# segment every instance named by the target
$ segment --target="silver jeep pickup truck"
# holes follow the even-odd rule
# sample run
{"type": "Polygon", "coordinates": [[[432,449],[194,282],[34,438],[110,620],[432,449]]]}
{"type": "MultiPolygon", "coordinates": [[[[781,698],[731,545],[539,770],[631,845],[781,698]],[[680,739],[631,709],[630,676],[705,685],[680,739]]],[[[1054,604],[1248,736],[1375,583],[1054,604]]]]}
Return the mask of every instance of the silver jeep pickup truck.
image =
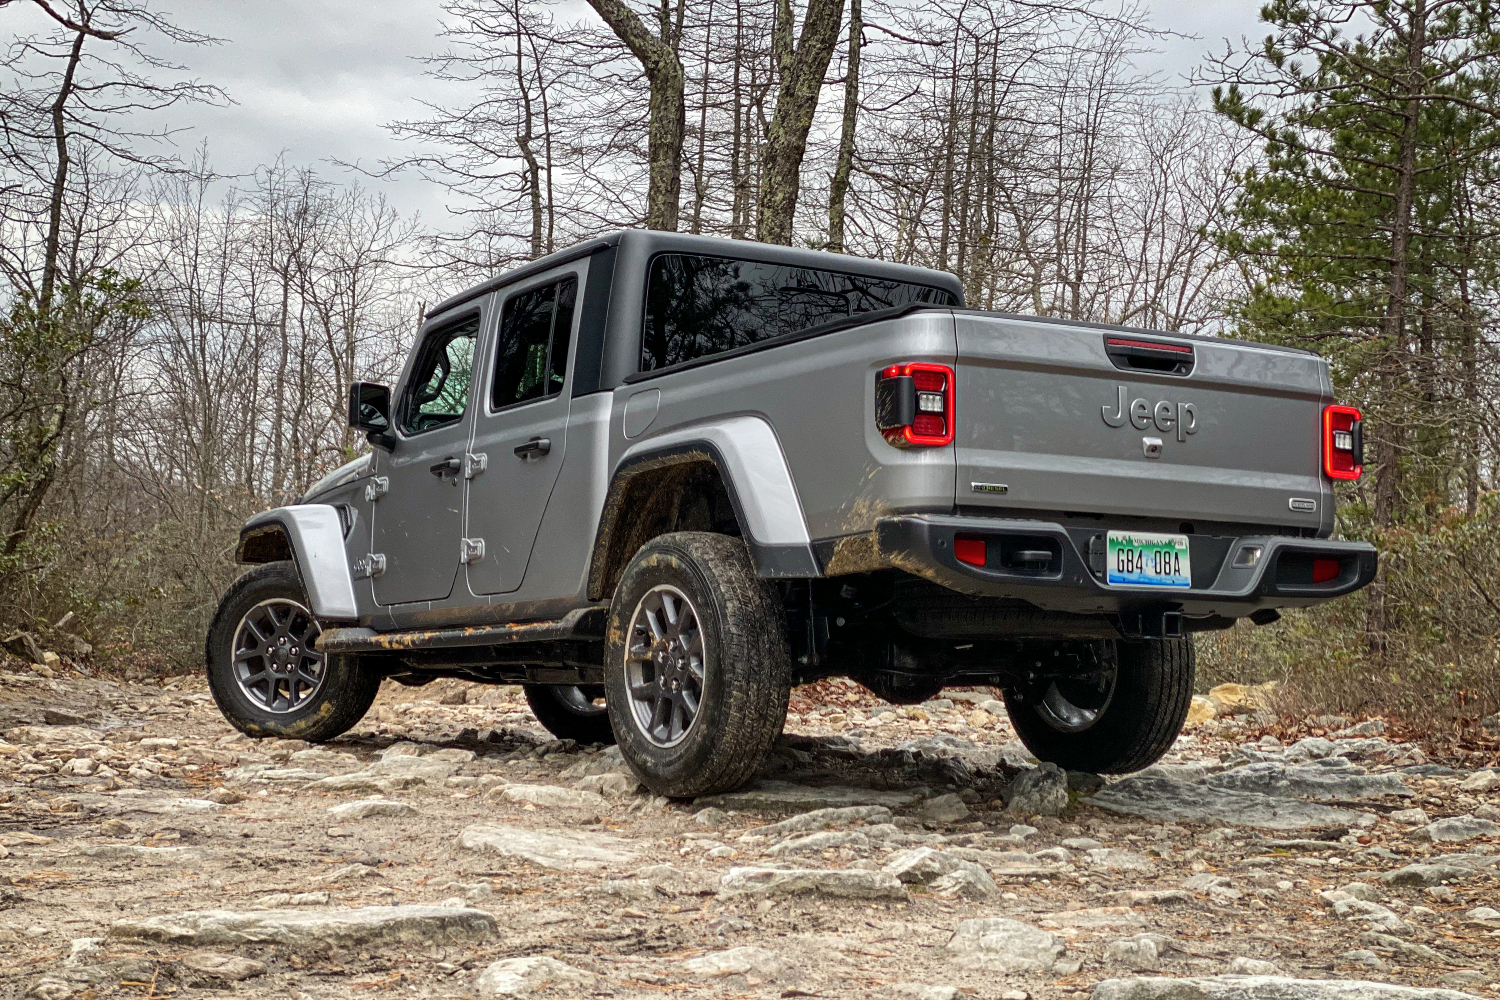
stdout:
{"type": "Polygon", "coordinates": [[[248,735],[328,740],[358,722],[385,678],[412,685],[443,677],[523,685],[538,720],[559,738],[616,743],[640,780],[660,794],[692,797],[749,780],[782,728],[792,684],[847,675],[893,703],[922,702],[950,684],[999,686],[1017,733],[1037,757],[1078,771],[1129,772],[1153,763],[1175,740],[1193,692],[1193,632],[1275,621],[1279,608],[1309,606],[1365,587],[1377,569],[1372,545],[1334,540],[1334,483],[1361,475],[1361,414],[1334,402],[1327,363],[1314,354],[1280,347],[966,309],[959,280],[947,273],[776,246],[629,230],[587,242],[506,273],[433,307],[397,386],[353,385],[348,415],[374,449],[326,476],[294,504],[255,515],[243,528],[236,558],[253,566],[224,595],[206,639],[207,676],[225,718],[248,735]]]}

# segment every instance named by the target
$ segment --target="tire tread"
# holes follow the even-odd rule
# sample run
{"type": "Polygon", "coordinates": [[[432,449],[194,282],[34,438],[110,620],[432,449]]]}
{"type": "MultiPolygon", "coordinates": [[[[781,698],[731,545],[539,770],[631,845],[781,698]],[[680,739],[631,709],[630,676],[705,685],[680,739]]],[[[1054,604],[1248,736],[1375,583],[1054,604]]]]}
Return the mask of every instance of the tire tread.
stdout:
{"type": "MultiPolygon", "coordinates": [[[[706,532],[677,532],[656,537],[637,553],[622,576],[611,612],[611,635],[624,642],[630,611],[621,607],[620,596],[638,568],[657,555],[680,560],[689,574],[699,578],[718,617],[717,681],[724,692],[717,732],[711,735],[707,754],[694,762],[693,770],[670,777],[648,773],[631,763],[640,778],[660,795],[687,797],[732,790],[752,778],[783,728],[790,691],[790,658],[781,603],[769,585],[755,574],[745,543],[736,537],[706,532]]],[[[629,762],[633,739],[627,707],[612,711],[617,739],[629,762]]],[[[609,668],[612,673],[616,657],[612,639],[609,668]]],[[[710,609],[699,607],[700,617],[710,609]]]]}
{"type": "Polygon", "coordinates": [[[1179,639],[1151,640],[1118,643],[1120,673],[1114,698],[1094,727],[1075,733],[1064,733],[1052,728],[1037,715],[1030,701],[1019,699],[1013,691],[1005,690],[1005,700],[1012,724],[1023,743],[1038,759],[1054,762],[1067,769],[1110,774],[1132,773],[1151,765],[1170,749],[1180,732],[1191,703],[1195,673],[1195,654],[1190,636],[1179,639]]]}

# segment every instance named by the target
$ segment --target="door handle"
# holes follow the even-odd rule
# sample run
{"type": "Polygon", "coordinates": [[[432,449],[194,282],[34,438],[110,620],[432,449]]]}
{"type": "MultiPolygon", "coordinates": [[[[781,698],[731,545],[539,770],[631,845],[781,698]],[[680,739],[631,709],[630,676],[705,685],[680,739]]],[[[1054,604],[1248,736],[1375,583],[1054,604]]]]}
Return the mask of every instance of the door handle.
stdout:
{"type": "Polygon", "coordinates": [[[534,456],[541,456],[550,453],[550,439],[538,437],[531,440],[515,448],[513,454],[524,459],[534,456]]]}
{"type": "Polygon", "coordinates": [[[462,467],[462,463],[460,459],[456,458],[448,458],[441,462],[432,465],[429,470],[431,474],[440,478],[451,473],[456,475],[462,467]]]}

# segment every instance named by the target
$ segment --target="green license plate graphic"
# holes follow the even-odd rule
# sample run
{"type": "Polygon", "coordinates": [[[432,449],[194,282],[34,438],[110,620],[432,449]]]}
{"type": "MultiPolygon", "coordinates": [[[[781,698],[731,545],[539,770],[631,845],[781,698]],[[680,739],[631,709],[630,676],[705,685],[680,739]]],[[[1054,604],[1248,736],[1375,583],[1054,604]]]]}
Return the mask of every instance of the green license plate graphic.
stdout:
{"type": "Polygon", "coordinates": [[[1109,585],[1175,588],[1188,588],[1191,584],[1190,551],[1187,535],[1161,533],[1110,531],[1107,536],[1107,581],[1109,585]]]}

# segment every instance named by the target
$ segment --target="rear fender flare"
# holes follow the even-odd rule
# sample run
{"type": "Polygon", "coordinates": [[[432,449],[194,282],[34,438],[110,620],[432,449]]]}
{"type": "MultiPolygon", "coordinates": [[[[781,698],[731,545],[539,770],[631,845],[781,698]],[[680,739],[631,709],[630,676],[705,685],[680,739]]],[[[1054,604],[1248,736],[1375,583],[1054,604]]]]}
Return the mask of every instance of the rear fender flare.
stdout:
{"type": "Polygon", "coordinates": [[[674,429],[635,443],[621,457],[614,469],[596,537],[589,577],[590,599],[607,598],[610,542],[622,518],[630,516],[621,502],[635,477],[668,466],[707,461],[715,466],[728,494],[758,575],[764,578],[806,578],[822,576],[791,473],[772,426],[760,417],[740,416],[674,429]]]}
{"type": "Polygon", "coordinates": [[[242,526],[236,556],[237,563],[262,563],[290,557],[295,563],[305,587],[311,611],[321,620],[356,620],[358,616],[352,575],[347,561],[342,523],[335,507],[323,504],[301,504],[272,509],[253,516],[242,526]]]}

